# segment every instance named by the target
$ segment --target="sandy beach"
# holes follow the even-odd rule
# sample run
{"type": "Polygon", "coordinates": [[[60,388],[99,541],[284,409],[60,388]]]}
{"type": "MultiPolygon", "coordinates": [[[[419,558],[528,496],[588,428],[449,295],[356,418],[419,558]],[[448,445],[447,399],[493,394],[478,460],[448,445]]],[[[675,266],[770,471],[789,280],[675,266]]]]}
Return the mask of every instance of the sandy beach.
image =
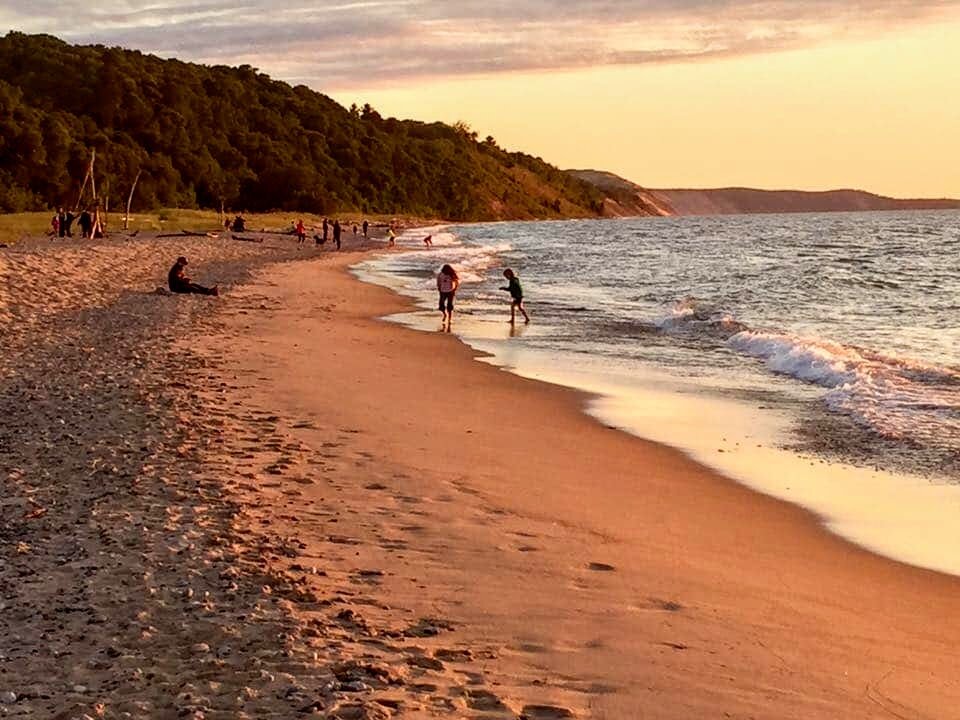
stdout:
{"type": "Polygon", "coordinates": [[[248,244],[213,238],[138,239],[65,246],[40,241],[0,251],[0,412],[0,541],[0,716],[50,718],[468,717],[473,718],[960,718],[960,688],[952,663],[960,633],[960,579],[888,561],[826,532],[812,514],[749,490],[672,450],[605,427],[581,412],[585,397],[566,389],[520,378],[476,361],[472,351],[448,334],[414,332],[377,318],[406,309],[406,300],[353,278],[347,269],[368,251],[346,242],[346,252],[298,251],[289,237],[248,244]],[[187,254],[196,281],[221,283],[222,297],[176,297],[155,293],[174,257],[187,254]]]}

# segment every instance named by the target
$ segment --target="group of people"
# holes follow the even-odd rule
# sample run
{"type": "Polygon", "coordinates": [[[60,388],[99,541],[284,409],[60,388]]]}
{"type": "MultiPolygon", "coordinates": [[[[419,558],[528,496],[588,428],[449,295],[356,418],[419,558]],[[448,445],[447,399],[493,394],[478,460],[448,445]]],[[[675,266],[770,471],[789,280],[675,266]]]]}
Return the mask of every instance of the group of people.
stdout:
{"type": "MultiPolygon", "coordinates": [[[[449,327],[451,322],[454,308],[454,300],[461,283],[457,271],[449,264],[444,264],[436,276],[436,285],[439,296],[438,307],[441,313],[444,326],[449,327]]],[[[218,286],[206,287],[193,282],[184,272],[188,263],[187,258],[180,256],[168,273],[168,285],[171,292],[192,294],[219,295],[218,286]]],[[[500,289],[509,293],[511,300],[511,311],[509,323],[514,326],[518,311],[526,323],[530,323],[530,318],[524,306],[523,289],[518,275],[513,269],[507,268],[502,272],[508,284],[500,289]]],[[[342,230],[339,220],[334,220],[332,224],[324,217],[322,226],[323,236],[315,235],[316,245],[325,244],[332,228],[334,242],[340,250],[342,230]]],[[[294,224],[294,230],[298,238],[298,244],[304,244],[306,240],[306,228],[301,218],[294,224]]],[[[394,244],[396,236],[391,223],[388,233],[390,245],[394,244]]],[[[368,237],[369,223],[364,219],[362,226],[364,237],[368,237]]],[[[432,247],[432,236],[428,235],[424,239],[424,245],[432,247]]],[[[233,225],[242,220],[242,216],[238,215],[233,225]]],[[[353,229],[354,234],[358,234],[358,227],[354,224],[353,229]]]]}
{"type": "Polygon", "coordinates": [[[62,238],[73,237],[73,223],[77,222],[80,228],[82,238],[102,237],[102,229],[95,219],[95,215],[88,207],[77,215],[60,207],[51,220],[51,236],[62,238]]]}
{"type": "MultiPolygon", "coordinates": [[[[452,319],[455,295],[460,285],[459,275],[451,265],[444,264],[437,276],[436,283],[439,296],[439,309],[442,315],[442,323],[448,327],[452,319]]],[[[508,268],[503,271],[503,275],[507,279],[508,285],[499,289],[509,292],[511,299],[511,310],[510,325],[515,324],[517,311],[523,316],[525,323],[529,323],[530,319],[523,305],[523,290],[518,276],[512,269],[508,268]]]]}
{"type": "MultiPolygon", "coordinates": [[[[322,222],[322,234],[314,234],[315,246],[325,245],[332,233],[332,239],[338,251],[342,246],[342,228],[339,219],[334,219],[332,223],[325,217],[322,222]]],[[[301,218],[294,223],[294,231],[298,240],[298,245],[303,245],[306,241],[307,231],[306,226],[301,218]]],[[[355,223],[352,226],[352,231],[355,238],[360,232],[362,227],[363,238],[368,238],[369,228],[368,220],[364,219],[361,226],[355,223]]]]}

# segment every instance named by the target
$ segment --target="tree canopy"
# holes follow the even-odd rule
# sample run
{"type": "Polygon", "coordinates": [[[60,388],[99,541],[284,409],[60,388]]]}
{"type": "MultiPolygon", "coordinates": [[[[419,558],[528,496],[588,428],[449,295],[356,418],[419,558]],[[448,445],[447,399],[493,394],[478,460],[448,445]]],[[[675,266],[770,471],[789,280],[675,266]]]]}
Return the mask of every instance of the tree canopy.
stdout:
{"type": "Polygon", "coordinates": [[[0,39],[0,211],[33,210],[73,204],[92,149],[96,149],[98,187],[120,201],[142,169],[134,200],[137,207],[228,207],[253,211],[288,210],[322,213],[347,210],[386,214],[405,213],[465,220],[596,215],[603,207],[599,190],[533,156],[502,150],[491,136],[480,142],[468,126],[384,118],[370,106],[344,108],[327,96],[307,88],[276,81],[252,67],[207,66],[163,59],[136,51],[100,46],[73,46],[51,36],[11,32],[0,39]]]}

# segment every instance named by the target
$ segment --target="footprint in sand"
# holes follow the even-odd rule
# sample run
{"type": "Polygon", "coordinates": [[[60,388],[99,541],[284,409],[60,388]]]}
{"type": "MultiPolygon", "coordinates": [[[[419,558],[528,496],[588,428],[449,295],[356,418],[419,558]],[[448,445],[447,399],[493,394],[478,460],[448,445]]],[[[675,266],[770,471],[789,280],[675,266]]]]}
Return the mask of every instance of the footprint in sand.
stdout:
{"type": "Polygon", "coordinates": [[[646,612],[653,611],[680,612],[686,608],[680,603],[675,601],[656,598],[649,598],[646,602],[640,604],[627,606],[630,610],[646,612]]]}
{"type": "Polygon", "coordinates": [[[509,709],[503,703],[497,695],[490,691],[480,688],[468,688],[462,690],[465,696],[467,704],[471,709],[475,710],[488,712],[493,711],[501,711],[509,709]]]}
{"type": "Polygon", "coordinates": [[[591,562],[587,565],[587,569],[592,571],[605,572],[610,572],[615,570],[614,566],[606,563],[596,562],[591,562]]]}
{"type": "Polygon", "coordinates": [[[464,663],[472,661],[474,657],[473,653],[468,649],[437,649],[433,656],[440,661],[458,663],[464,663]]]}

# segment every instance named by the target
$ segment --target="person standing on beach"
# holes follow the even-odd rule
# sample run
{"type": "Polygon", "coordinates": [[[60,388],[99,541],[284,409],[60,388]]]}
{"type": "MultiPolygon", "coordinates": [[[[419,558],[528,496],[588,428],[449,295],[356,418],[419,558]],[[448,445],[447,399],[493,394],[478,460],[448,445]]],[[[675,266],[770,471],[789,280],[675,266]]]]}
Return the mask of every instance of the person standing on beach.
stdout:
{"type": "Polygon", "coordinates": [[[425,246],[430,247],[434,246],[433,245],[432,239],[432,235],[427,235],[423,240],[425,246]]]}
{"type": "Polygon", "coordinates": [[[338,219],[336,219],[333,224],[333,238],[336,245],[336,249],[339,251],[341,248],[341,235],[342,231],[341,226],[338,219]]]}
{"type": "Polygon", "coordinates": [[[80,215],[78,221],[81,228],[81,238],[92,238],[93,218],[89,210],[90,209],[84,209],[80,215]]]}
{"type": "Polygon", "coordinates": [[[74,214],[70,211],[66,211],[61,222],[59,230],[60,234],[60,237],[72,237],[72,223],[74,222],[75,218],[74,214]]]}
{"type": "Polygon", "coordinates": [[[388,247],[395,247],[396,234],[392,226],[388,230],[388,247]]]}
{"type": "Polygon", "coordinates": [[[181,294],[190,294],[219,295],[219,290],[217,286],[210,288],[205,287],[192,282],[185,274],[184,269],[188,263],[187,259],[181,255],[168,273],[168,285],[171,292],[181,294]]]}
{"type": "Polygon", "coordinates": [[[365,218],[362,223],[362,230],[364,238],[365,239],[369,238],[368,237],[368,232],[369,224],[368,222],[365,218]]]}
{"type": "Polygon", "coordinates": [[[296,223],[295,229],[298,239],[298,245],[301,245],[305,243],[306,235],[305,226],[302,219],[298,219],[296,223]]]}
{"type": "Polygon", "coordinates": [[[329,229],[329,225],[328,220],[325,216],[322,223],[322,243],[325,244],[328,239],[329,229]]]}
{"type": "Polygon", "coordinates": [[[530,322],[529,317],[523,306],[523,290],[519,279],[512,269],[508,268],[503,271],[504,276],[508,281],[508,286],[499,289],[510,292],[511,298],[511,314],[510,325],[515,324],[515,317],[517,309],[523,315],[526,324],[530,322]]]}
{"type": "Polygon", "coordinates": [[[445,324],[451,323],[454,304],[454,297],[460,283],[459,278],[457,273],[451,265],[444,264],[437,276],[437,287],[439,294],[439,309],[442,314],[442,322],[445,324]]]}

